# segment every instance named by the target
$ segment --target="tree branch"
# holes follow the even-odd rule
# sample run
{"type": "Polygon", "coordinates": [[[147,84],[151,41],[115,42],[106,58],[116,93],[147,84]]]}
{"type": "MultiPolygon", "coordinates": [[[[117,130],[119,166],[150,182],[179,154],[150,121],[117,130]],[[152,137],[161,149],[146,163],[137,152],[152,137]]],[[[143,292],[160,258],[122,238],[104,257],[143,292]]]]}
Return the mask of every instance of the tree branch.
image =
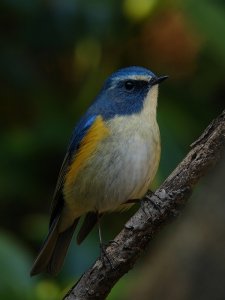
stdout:
{"type": "Polygon", "coordinates": [[[190,196],[193,188],[200,178],[204,176],[209,168],[217,162],[224,152],[225,146],[225,109],[223,113],[208,126],[203,133],[191,146],[191,150],[183,160],[154,194],[148,194],[144,197],[144,201],[142,206],[126,224],[122,230],[115,239],[116,242],[107,247],[106,251],[108,259],[112,262],[113,269],[105,256],[101,259],[99,258],[91,268],[83,274],[79,280],[67,294],[64,299],[69,300],[105,299],[111,289],[120,278],[131,269],[143,250],[145,250],[149,243],[161,228],[178,214],[182,207],[190,196]]]}

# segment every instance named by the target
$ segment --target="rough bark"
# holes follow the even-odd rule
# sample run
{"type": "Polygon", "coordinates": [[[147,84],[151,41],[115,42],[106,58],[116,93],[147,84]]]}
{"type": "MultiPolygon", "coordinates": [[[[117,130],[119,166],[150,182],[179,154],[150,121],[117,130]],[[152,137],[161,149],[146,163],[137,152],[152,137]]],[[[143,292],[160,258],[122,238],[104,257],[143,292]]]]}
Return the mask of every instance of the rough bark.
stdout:
{"type": "Polygon", "coordinates": [[[116,242],[109,245],[106,249],[106,255],[96,261],[92,267],[83,274],[79,280],[67,294],[64,299],[69,300],[105,299],[118,280],[133,267],[136,261],[160,229],[172,219],[177,216],[182,207],[190,196],[193,188],[201,177],[205,175],[209,168],[213,166],[220,158],[224,154],[225,146],[225,110],[223,113],[214,120],[205,130],[202,134],[191,146],[191,150],[183,160],[154,194],[149,193],[144,197],[141,208],[134,214],[114,240],[116,242]],[[112,264],[109,263],[109,259],[112,264]]]}

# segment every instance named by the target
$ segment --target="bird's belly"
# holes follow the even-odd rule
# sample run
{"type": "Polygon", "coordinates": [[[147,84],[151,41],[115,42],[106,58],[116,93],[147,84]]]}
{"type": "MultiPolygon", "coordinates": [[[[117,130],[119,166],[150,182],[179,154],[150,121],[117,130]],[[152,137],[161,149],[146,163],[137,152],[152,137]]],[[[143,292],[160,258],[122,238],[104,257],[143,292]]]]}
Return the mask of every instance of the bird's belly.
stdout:
{"type": "Polygon", "coordinates": [[[160,153],[159,138],[157,143],[149,132],[149,136],[145,137],[135,134],[131,135],[129,139],[124,137],[120,139],[116,135],[116,138],[110,137],[105,139],[98,148],[95,153],[86,164],[77,177],[66,201],[71,208],[82,213],[90,211],[97,211],[101,212],[108,211],[112,211],[118,209],[122,204],[128,200],[142,197],[147,190],[149,185],[155,174],[158,167],[160,153]]]}

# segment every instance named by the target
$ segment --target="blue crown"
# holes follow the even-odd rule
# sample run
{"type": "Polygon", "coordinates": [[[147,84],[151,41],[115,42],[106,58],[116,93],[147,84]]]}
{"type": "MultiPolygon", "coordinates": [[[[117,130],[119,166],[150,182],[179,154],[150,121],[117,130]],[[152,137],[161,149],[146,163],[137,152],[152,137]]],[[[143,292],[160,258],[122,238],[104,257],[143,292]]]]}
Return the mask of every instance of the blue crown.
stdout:
{"type": "Polygon", "coordinates": [[[150,87],[150,79],[157,76],[149,70],[145,68],[133,66],[121,69],[120,69],[112,74],[105,82],[102,89],[89,109],[88,114],[90,115],[101,114],[104,119],[108,119],[112,118],[116,115],[129,115],[140,112],[143,107],[143,103],[146,96],[148,92],[150,87]],[[125,86],[125,82],[130,80],[135,82],[136,80],[135,89],[131,91],[126,90],[125,86]]]}
{"type": "Polygon", "coordinates": [[[120,69],[113,73],[108,79],[108,80],[119,79],[123,79],[127,77],[134,76],[142,76],[151,77],[155,77],[155,74],[149,70],[143,67],[133,66],[129,67],[128,67],[120,69]]]}

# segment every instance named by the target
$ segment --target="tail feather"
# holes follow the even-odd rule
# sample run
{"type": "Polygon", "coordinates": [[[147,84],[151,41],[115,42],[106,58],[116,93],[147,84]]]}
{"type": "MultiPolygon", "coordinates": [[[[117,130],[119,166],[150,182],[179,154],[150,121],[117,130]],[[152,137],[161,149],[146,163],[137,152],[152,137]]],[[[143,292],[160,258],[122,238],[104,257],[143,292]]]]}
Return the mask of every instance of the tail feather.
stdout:
{"type": "Polygon", "coordinates": [[[77,243],[78,245],[82,243],[84,239],[85,239],[92,229],[96,224],[102,216],[102,214],[99,214],[95,212],[90,212],[86,214],[85,218],[81,227],[78,233],[77,238],[77,243]]]}
{"type": "Polygon", "coordinates": [[[73,225],[64,231],[59,233],[58,230],[59,220],[59,216],[53,223],[49,231],[49,233],[44,243],[40,252],[33,265],[32,269],[30,273],[31,276],[36,275],[42,272],[47,272],[52,275],[56,275],[60,271],[71,240],[75,229],[79,220],[79,217],[74,221],[73,225]]]}
{"type": "Polygon", "coordinates": [[[73,225],[63,232],[59,234],[56,243],[55,247],[50,260],[47,267],[47,272],[52,275],[57,275],[60,271],[62,267],[66,254],[72,238],[74,232],[79,220],[79,218],[78,218],[74,221],[73,225]]]}

